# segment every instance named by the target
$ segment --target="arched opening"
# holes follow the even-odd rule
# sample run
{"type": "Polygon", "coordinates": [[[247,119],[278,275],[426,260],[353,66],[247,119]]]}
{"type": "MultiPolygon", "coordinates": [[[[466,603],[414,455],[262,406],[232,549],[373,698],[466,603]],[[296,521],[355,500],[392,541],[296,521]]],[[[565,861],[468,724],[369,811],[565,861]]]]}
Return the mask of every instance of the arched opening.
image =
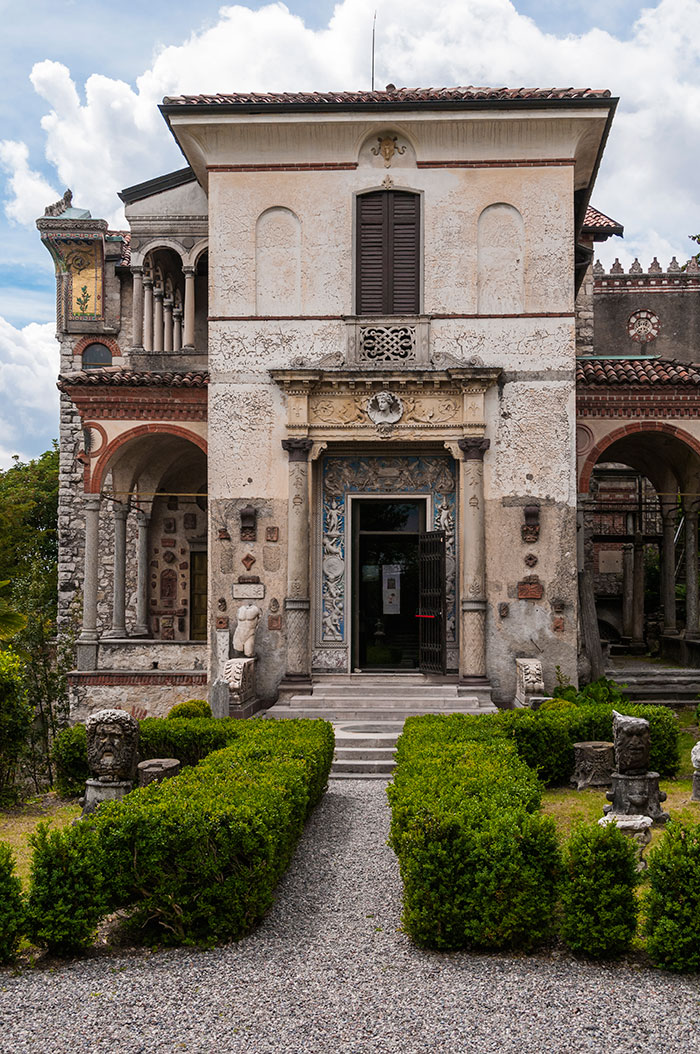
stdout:
{"type": "Polygon", "coordinates": [[[82,369],[86,370],[95,369],[112,365],[112,353],[104,343],[94,342],[87,345],[82,352],[81,361],[82,369]]]}

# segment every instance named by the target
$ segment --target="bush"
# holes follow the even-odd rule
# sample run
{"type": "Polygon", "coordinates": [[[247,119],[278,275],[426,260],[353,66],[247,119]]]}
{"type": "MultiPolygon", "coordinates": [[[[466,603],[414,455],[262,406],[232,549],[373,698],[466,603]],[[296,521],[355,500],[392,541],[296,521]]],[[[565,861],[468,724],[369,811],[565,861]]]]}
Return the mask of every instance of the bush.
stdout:
{"type": "Polygon", "coordinates": [[[573,702],[576,706],[601,705],[609,705],[616,709],[629,704],[629,697],[621,690],[625,687],[603,677],[579,689],[559,678],[560,668],[556,667],[559,681],[556,691],[556,697],[573,702]]]}
{"type": "Polygon", "coordinates": [[[142,760],[157,757],[170,757],[179,759],[182,766],[194,766],[209,754],[228,745],[236,739],[245,723],[236,719],[190,718],[182,717],[175,720],[156,718],[147,718],[140,722],[139,752],[142,760]]]}
{"type": "Polygon", "coordinates": [[[52,759],[54,766],[54,781],[59,794],[65,797],[77,797],[84,794],[86,780],[90,777],[87,756],[85,725],[77,724],[61,731],[54,740],[52,748],[52,759]]]}
{"type": "MultiPolygon", "coordinates": [[[[270,907],[275,885],[289,862],[309,810],[324,791],[334,750],[333,727],[324,721],[231,722],[238,729],[233,743],[172,779],[135,790],[120,802],[108,803],[75,827],[48,836],[45,831],[36,845],[30,896],[33,935],[56,949],[86,944],[100,915],[120,907],[130,908],[132,932],[148,943],[191,944],[238,938],[249,931],[270,907]]],[[[159,722],[176,729],[193,721],[159,722]]],[[[226,727],[228,722],[202,722],[226,727]]]]}
{"type": "Polygon", "coordinates": [[[23,666],[19,657],[9,649],[0,653],[0,803],[12,801],[16,796],[14,784],[17,766],[24,749],[31,725],[32,711],[27,701],[26,692],[23,686],[23,666]]]}
{"type": "Polygon", "coordinates": [[[700,969],[700,824],[694,824],[669,821],[663,839],[650,853],[648,873],[649,890],[645,898],[647,949],[653,961],[658,965],[673,971],[696,971],[700,969]]]}
{"type": "Polygon", "coordinates": [[[212,718],[213,716],[211,708],[207,700],[193,699],[175,704],[167,714],[167,719],[198,718],[212,718]]]}
{"type": "Polygon", "coordinates": [[[403,926],[417,943],[440,949],[530,947],[544,939],[551,930],[559,868],[559,852],[552,820],[535,813],[540,803],[541,787],[534,773],[518,756],[514,745],[499,736],[483,741],[490,724],[458,715],[443,718],[434,715],[427,718],[408,718],[398,745],[394,783],[387,788],[392,809],[390,844],[398,856],[404,888],[403,926]]]}
{"type": "Polygon", "coordinates": [[[0,841],[0,963],[9,962],[14,956],[24,929],[24,913],[20,879],[14,874],[14,856],[9,846],[0,841]]]}
{"type": "Polygon", "coordinates": [[[635,843],[613,824],[604,827],[592,823],[577,825],[566,847],[561,899],[563,914],[561,935],[573,952],[595,957],[611,957],[621,954],[629,947],[636,930],[638,908],[635,893],[637,880],[635,843]]]}
{"type": "Polygon", "coordinates": [[[576,710],[577,704],[567,699],[559,698],[545,699],[537,709],[537,712],[560,712],[576,710]]]}

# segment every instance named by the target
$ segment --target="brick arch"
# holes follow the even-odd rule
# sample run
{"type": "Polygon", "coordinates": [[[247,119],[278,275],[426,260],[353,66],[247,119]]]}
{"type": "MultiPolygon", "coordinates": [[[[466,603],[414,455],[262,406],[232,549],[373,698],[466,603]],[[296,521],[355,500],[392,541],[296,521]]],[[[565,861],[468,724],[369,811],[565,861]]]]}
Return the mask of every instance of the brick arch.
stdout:
{"type": "Polygon", "coordinates": [[[122,356],[121,350],[117,342],[113,338],[99,334],[88,336],[84,336],[77,342],[73,349],[73,355],[82,355],[86,347],[94,343],[102,344],[108,348],[111,353],[113,358],[122,356]]]}
{"type": "Polygon", "coordinates": [[[675,426],[659,422],[638,422],[623,426],[606,435],[597,442],[585,458],[579,477],[579,493],[588,493],[593,469],[607,448],[617,441],[631,435],[643,433],[651,434],[660,433],[672,436],[692,449],[694,453],[700,457],[700,443],[690,434],[675,426]]]}
{"type": "Polygon", "coordinates": [[[117,451],[126,444],[137,438],[151,435],[166,434],[183,438],[194,444],[207,455],[208,449],[207,442],[203,437],[196,433],[169,422],[138,426],[114,438],[100,455],[92,470],[91,477],[85,488],[86,493],[99,493],[107,470],[117,451]]]}

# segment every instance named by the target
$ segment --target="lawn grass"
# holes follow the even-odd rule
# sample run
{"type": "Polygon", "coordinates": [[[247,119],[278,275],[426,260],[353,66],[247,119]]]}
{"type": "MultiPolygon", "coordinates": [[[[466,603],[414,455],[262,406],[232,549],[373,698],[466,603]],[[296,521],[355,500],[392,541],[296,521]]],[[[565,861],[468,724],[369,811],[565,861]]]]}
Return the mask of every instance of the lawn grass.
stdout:
{"type": "Polygon", "coordinates": [[[50,821],[54,827],[64,827],[81,814],[81,808],[77,803],[63,800],[51,793],[46,795],[39,796],[23,804],[11,807],[0,811],[0,840],[10,845],[15,855],[17,863],[16,870],[24,889],[28,888],[29,868],[32,852],[29,842],[29,836],[41,821],[50,821]]]}

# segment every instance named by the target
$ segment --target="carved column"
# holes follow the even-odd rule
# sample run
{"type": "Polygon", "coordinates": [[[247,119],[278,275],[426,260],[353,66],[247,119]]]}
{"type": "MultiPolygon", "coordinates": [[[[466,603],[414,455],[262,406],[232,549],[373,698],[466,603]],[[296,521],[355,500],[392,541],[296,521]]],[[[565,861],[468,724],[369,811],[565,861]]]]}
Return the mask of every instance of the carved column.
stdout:
{"type": "Polygon", "coordinates": [[[182,309],[179,305],[175,305],[173,312],[173,350],[177,351],[181,350],[182,344],[182,309]]]}
{"type": "Polygon", "coordinates": [[[78,668],[88,670],[97,668],[97,599],[100,495],[90,494],[85,496],[85,532],[82,630],[78,641],[77,654],[78,668]]]}
{"type": "Polygon", "coordinates": [[[634,608],[633,591],[633,547],[630,543],[622,546],[623,558],[623,571],[622,586],[623,590],[622,603],[622,630],[623,636],[631,639],[633,631],[633,612],[634,608]]]}
{"type": "Polygon", "coordinates": [[[163,302],[164,316],[164,352],[173,352],[173,299],[170,297],[165,297],[163,302]]]}
{"type": "Polygon", "coordinates": [[[133,282],[132,291],[132,346],[139,348],[143,346],[144,299],[143,268],[135,265],[132,269],[133,282]]]}
{"type": "Polygon", "coordinates": [[[153,352],[162,352],[164,345],[164,323],[163,304],[164,292],[162,286],[155,286],[153,294],[154,298],[153,325],[154,329],[153,336],[153,352]]]}
{"type": "Polygon", "coordinates": [[[310,612],[309,561],[310,545],[308,457],[313,441],[307,438],[291,438],[282,441],[282,446],[289,456],[288,529],[288,582],[285,603],[287,618],[287,668],[285,680],[310,683],[310,612]]]}
{"type": "Polygon", "coordinates": [[[661,585],[663,616],[663,632],[669,634],[677,634],[676,617],[675,574],[675,506],[671,509],[663,509],[663,530],[661,572],[661,585]]]}
{"type": "Polygon", "coordinates": [[[112,627],[103,636],[107,638],[117,638],[121,639],[126,637],[125,616],[126,543],[126,520],[129,506],[115,501],[113,505],[114,539],[113,586],[113,608],[112,627]]]}
{"type": "Polygon", "coordinates": [[[461,466],[460,478],[461,488],[461,529],[460,533],[461,571],[460,683],[479,685],[486,683],[486,654],[485,633],[486,611],[485,570],[485,533],[483,471],[483,458],[490,445],[490,439],[483,437],[466,437],[458,441],[464,456],[461,466]]]}
{"type": "Polygon", "coordinates": [[[636,532],[634,537],[633,556],[633,600],[632,643],[638,651],[644,644],[644,591],[645,579],[644,556],[644,545],[643,536],[640,532],[636,532]]]}
{"type": "Polygon", "coordinates": [[[185,281],[184,312],[184,346],[190,348],[194,348],[195,338],[195,275],[194,268],[186,266],[183,270],[185,281]]]}
{"type": "Polygon", "coordinates": [[[137,599],[136,622],[132,635],[136,637],[150,637],[150,632],[148,621],[148,564],[149,560],[148,541],[148,532],[150,517],[142,511],[137,511],[138,538],[137,591],[137,599]]]}
{"type": "Polygon", "coordinates": [[[144,295],[143,334],[143,345],[145,351],[153,351],[153,281],[152,277],[146,274],[143,279],[144,295]]]}
{"type": "Polygon", "coordinates": [[[685,511],[685,543],[686,565],[686,639],[698,639],[698,543],[698,506],[692,505],[685,511]]]}

